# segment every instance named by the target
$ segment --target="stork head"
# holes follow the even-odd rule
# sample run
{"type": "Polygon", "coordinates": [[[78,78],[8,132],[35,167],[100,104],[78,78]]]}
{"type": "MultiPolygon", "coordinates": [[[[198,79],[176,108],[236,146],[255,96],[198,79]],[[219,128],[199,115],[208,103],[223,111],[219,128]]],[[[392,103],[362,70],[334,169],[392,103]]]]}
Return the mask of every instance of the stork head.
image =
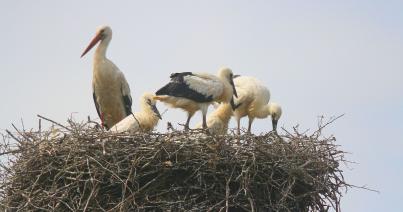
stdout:
{"type": "Polygon", "coordinates": [[[277,125],[278,121],[280,118],[282,114],[282,109],[280,105],[276,103],[269,103],[267,106],[269,113],[272,119],[272,123],[273,131],[277,131],[277,125]]]}
{"type": "Polygon", "coordinates": [[[105,40],[110,40],[112,37],[112,31],[110,27],[108,26],[101,26],[97,28],[95,36],[93,38],[87,47],[84,51],[81,56],[82,57],[89,51],[99,42],[105,40]]]}
{"type": "Polygon", "coordinates": [[[155,95],[154,95],[150,93],[144,93],[142,97],[142,102],[144,109],[148,109],[152,111],[156,117],[158,117],[159,119],[163,119],[162,118],[156,106],[156,100],[154,98],[155,95]]]}
{"type": "Polygon", "coordinates": [[[238,97],[233,80],[234,75],[233,74],[232,70],[229,68],[228,68],[225,67],[220,69],[218,74],[220,78],[227,80],[228,80],[228,81],[232,87],[233,91],[233,95],[236,97],[238,97]]]}

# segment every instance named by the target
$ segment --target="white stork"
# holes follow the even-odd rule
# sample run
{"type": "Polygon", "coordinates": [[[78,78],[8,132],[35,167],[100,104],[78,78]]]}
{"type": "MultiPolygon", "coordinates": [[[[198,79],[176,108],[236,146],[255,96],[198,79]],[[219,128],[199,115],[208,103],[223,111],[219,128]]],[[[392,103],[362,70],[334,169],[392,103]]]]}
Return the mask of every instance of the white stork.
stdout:
{"type": "Polygon", "coordinates": [[[194,73],[190,72],[174,73],[169,77],[171,78],[170,82],[156,92],[156,99],[161,101],[175,108],[180,108],[188,112],[188,117],[185,126],[185,130],[189,129],[189,121],[196,111],[201,110],[203,119],[203,128],[207,129],[206,119],[206,115],[209,105],[214,102],[219,102],[233,103],[233,95],[238,96],[233,82],[233,74],[230,68],[221,68],[219,71],[217,76],[205,73],[194,73]]]}
{"type": "Polygon", "coordinates": [[[140,103],[141,111],[130,115],[125,118],[112,127],[111,127],[110,131],[115,132],[124,132],[126,131],[132,133],[139,131],[145,132],[152,131],[157,124],[161,116],[156,106],[156,100],[153,99],[154,95],[150,93],[145,93],[140,99],[140,103]]]}
{"type": "Polygon", "coordinates": [[[97,29],[96,34],[88,46],[84,51],[81,56],[82,57],[99,42],[100,42],[95,52],[93,62],[93,77],[92,81],[93,97],[97,112],[101,120],[103,126],[108,129],[132,113],[132,100],[129,86],[123,74],[115,64],[106,57],[106,50],[112,38],[112,29],[108,26],[102,26],[97,29]]]}
{"type": "Polygon", "coordinates": [[[249,120],[248,129],[248,133],[252,132],[251,131],[251,127],[252,123],[255,118],[266,118],[270,115],[272,119],[272,126],[274,131],[276,131],[278,121],[281,116],[282,112],[281,108],[278,104],[274,103],[269,103],[270,97],[270,92],[268,88],[261,82],[257,79],[253,77],[245,76],[234,77],[234,83],[236,88],[238,92],[238,98],[234,100],[236,105],[236,110],[234,111],[234,115],[237,121],[237,131],[240,135],[240,119],[245,116],[248,116],[249,120]]]}
{"type": "MultiPolygon", "coordinates": [[[[213,134],[217,134],[221,135],[226,134],[228,127],[229,122],[233,113],[233,109],[230,104],[226,103],[222,103],[210,114],[208,115],[207,120],[207,128],[209,132],[213,134]]],[[[201,128],[203,124],[199,123],[196,127],[197,128],[201,128]]]]}

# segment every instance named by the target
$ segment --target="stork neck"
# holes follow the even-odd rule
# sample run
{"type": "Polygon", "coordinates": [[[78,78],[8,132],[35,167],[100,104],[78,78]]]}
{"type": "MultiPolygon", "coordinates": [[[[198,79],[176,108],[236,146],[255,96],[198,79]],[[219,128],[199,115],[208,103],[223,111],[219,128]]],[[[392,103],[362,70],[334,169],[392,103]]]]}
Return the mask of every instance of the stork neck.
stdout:
{"type": "Polygon", "coordinates": [[[159,119],[149,107],[150,106],[144,105],[147,103],[143,103],[143,105],[141,105],[141,112],[138,113],[137,116],[141,125],[142,130],[149,131],[153,129],[156,124],[157,124],[159,119]]]}
{"type": "Polygon", "coordinates": [[[220,99],[221,102],[229,102],[231,99],[233,95],[233,89],[230,83],[225,79],[222,80],[222,81],[225,88],[224,87],[224,91],[220,99]]]}
{"type": "Polygon", "coordinates": [[[223,122],[228,124],[229,121],[233,113],[230,104],[224,103],[222,103],[216,110],[216,114],[223,122]]]}
{"type": "Polygon", "coordinates": [[[269,114],[270,116],[272,112],[270,107],[268,106],[270,105],[266,105],[262,107],[261,108],[261,109],[256,112],[255,116],[258,118],[265,118],[269,116],[269,114]]]}
{"type": "Polygon", "coordinates": [[[94,58],[97,59],[105,59],[106,57],[106,53],[110,40],[111,39],[105,39],[101,40],[101,41],[97,47],[96,51],[94,55],[94,58]]]}

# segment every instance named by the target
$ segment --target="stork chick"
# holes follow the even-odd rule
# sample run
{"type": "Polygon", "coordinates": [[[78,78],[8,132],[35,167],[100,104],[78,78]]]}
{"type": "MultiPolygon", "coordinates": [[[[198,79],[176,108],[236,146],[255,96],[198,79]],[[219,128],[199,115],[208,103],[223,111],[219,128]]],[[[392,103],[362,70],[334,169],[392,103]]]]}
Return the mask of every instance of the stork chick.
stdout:
{"type": "Polygon", "coordinates": [[[150,93],[145,93],[140,99],[140,103],[141,111],[130,115],[125,118],[112,127],[109,131],[116,132],[128,132],[132,133],[140,131],[145,132],[152,131],[157,124],[161,116],[156,106],[156,102],[154,99],[154,95],[150,93]]]}
{"type": "MultiPolygon", "coordinates": [[[[211,113],[207,118],[207,128],[210,133],[215,134],[222,135],[227,133],[228,125],[230,119],[233,114],[233,110],[231,105],[227,103],[221,103],[216,109],[216,110],[211,113]]],[[[202,123],[200,123],[195,127],[200,128],[202,127],[202,123]]]]}
{"type": "Polygon", "coordinates": [[[280,105],[276,103],[272,102],[267,105],[267,110],[272,119],[272,126],[274,131],[277,131],[277,127],[278,121],[280,118],[282,114],[282,110],[280,105]]]}
{"type": "Polygon", "coordinates": [[[269,89],[265,86],[260,81],[253,77],[245,76],[241,76],[234,79],[235,86],[237,90],[239,95],[237,99],[235,99],[235,104],[238,106],[234,112],[234,115],[237,122],[237,133],[240,134],[240,121],[243,116],[248,116],[249,120],[248,127],[248,133],[251,133],[251,127],[254,119],[259,118],[261,119],[266,118],[270,115],[272,119],[272,126],[274,131],[276,131],[278,121],[281,116],[282,112],[281,108],[278,104],[274,103],[269,103],[270,97],[270,93],[269,89]]]}
{"type": "Polygon", "coordinates": [[[108,26],[102,26],[97,29],[96,34],[88,46],[81,55],[81,58],[99,42],[99,44],[95,52],[93,60],[93,77],[92,81],[93,97],[97,112],[101,120],[103,126],[107,129],[114,125],[130,114],[132,113],[132,99],[130,93],[130,89],[124,75],[115,64],[106,57],[106,50],[112,38],[112,29],[108,26]]]}
{"type": "Polygon", "coordinates": [[[230,68],[221,68],[218,73],[217,76],[215,75],[204,73],[194,73],[190,72],[174,73],[169,77],[171,78],[170,82],[156,92],[156,96],[155,99],[159,100],[174,108],[180,108],[184,110],[189,114],[185,126],[185,130],[189,129],[189,123],[191,118],[197,110],[202,110],[203,123],[202,125],[205,130],[207,128],[206,117],[208,106],[214,102],[233,103],[233,95],[238,96],[233,81],[233,74],[230,68]]]}

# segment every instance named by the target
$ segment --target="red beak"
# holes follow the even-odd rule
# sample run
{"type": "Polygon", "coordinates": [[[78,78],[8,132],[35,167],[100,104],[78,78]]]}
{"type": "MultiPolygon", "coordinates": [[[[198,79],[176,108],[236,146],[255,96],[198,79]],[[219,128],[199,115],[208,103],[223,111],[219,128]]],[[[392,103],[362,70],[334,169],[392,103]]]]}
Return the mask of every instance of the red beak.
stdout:
{"type": "Polygon", "coordinates": [[[90,50],[100,41],[102,37],[100,33],[98,33],[91,41],[90,43],[84,51],[81,56],[82,57],[90,50]]]}

